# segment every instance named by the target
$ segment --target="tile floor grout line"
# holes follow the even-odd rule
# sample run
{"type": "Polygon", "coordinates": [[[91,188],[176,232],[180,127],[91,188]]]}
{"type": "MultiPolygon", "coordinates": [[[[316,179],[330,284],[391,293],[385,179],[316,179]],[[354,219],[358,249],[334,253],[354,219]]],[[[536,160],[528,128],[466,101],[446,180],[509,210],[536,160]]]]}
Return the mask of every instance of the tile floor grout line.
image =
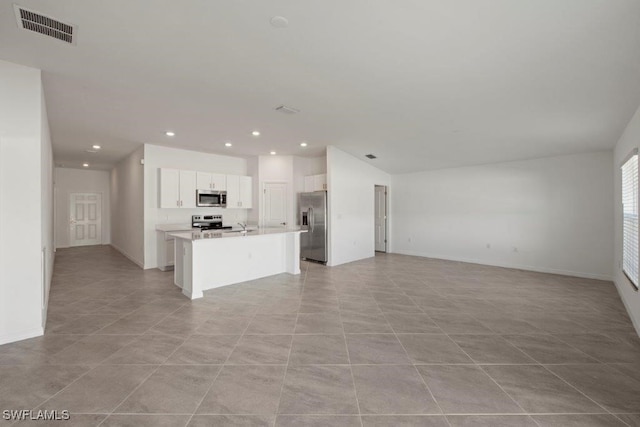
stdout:
{"type": "MultiPolygon", "coordinates": [[[[422,375],[418,370],[413,362],[412,358],[409,354],[404,345],[396,333],[395,329],[392,324],[388,323],[396,339],[400,344],[411,365],[418,376],[431,397],[436,404],[441,413],[444,417],[444,419],[448,426],[451,427],[450,421],[446,418],[445,413],[442,408],[440,404],[435,397],[435,396],[422,375]]],[[[384,311],[383,314],[384,317],[384,311]]]]}
{"type": "MultiPolygon", "coordinates": [[[[283,392],[289,365],[290,358],[293,347],[295,335],[295,331],[299,317],[299,305],[296,314],[296,318],[293,329],[294,333],[292,335],[291,343],[282,379],[282,382],[279,395],[278,402],[274,419],[274,427],[277,423],[282,397],[283,392]]],[[[307,273],[305,269],[305,274],[302,283],[300,294],[299,304],[301,304],[307,277],[307,273]]]]}
{"type": "Polygon", "coordinates": [[[342,335],[344,342],[346,352],[350,375],[355,397],[358,410],[358,417],[361,427],[364,427],[362,416],[362,412],[358,396],[357,388],[355,382],[355,377],[353,372],[351,359],[343,320],[342,319],[342,312],[339,307],[339,301],[338,303],[338,314],[340,322],[342,329],[342,335]]]}

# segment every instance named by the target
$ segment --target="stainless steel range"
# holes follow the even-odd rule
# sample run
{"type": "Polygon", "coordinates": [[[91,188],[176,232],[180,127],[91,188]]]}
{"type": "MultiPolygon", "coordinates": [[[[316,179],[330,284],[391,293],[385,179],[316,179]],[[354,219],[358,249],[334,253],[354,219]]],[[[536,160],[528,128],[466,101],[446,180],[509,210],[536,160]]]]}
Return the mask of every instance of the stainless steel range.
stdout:
{"type": "Polygon", "coordinates": [[[192,227],[197,228],[203,231],[206,230],[229,230],[233,228],[230,226],[223,226],[223,222],[222,215],[192,215],[192,227]]]}

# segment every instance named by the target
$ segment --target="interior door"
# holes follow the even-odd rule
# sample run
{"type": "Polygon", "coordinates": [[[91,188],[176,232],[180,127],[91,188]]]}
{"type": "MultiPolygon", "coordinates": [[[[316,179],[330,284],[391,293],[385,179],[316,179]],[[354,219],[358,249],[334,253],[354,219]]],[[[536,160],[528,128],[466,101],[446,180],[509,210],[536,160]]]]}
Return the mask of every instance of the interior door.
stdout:
{"type": "Polygon", "coordinates": [[[387,238],[386,222],[387,217],[386,208],[386,186],[375,186],[375,250],[381,252],[386,252],[387,250],[386,246],[387,238]]]}
{"type": "Polygon", "coordinates": [[[101,233],[102,229],[101,218],[101,194],[95,193],[71,193],[70,198],[70,217],[69,221],[70,229],[70,246],[81,246],[101,244],[101,233]]]}
{"type": "Polygon", "coordinates": [[[287,217],[287,183],[265,183],[263,191],[263,214],[262,223],[264,227],[286,227],[288,222],[287,217]]]}

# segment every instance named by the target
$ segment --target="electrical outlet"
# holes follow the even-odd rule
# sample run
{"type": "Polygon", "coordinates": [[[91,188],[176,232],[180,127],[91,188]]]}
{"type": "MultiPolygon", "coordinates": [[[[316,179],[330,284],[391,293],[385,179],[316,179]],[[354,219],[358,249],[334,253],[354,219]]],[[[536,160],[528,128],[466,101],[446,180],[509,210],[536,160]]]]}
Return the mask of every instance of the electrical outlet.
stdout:
{"type": "Polygon", "coordinates": [[[407,240],[410,244],[412,240],[413,239],[409,238],[407,240]]]}
{"type": "Polygon", "coordinates": [[[491,246],[488,242],[486,245],[487,250],[488,249],[492,248],[491,247],[491,246]]]}
{"type": "Polygon", "coordinates": [[[518,248],[516,247],[512,247],[512,252],[516,253],[518,252],[518,248]]]}

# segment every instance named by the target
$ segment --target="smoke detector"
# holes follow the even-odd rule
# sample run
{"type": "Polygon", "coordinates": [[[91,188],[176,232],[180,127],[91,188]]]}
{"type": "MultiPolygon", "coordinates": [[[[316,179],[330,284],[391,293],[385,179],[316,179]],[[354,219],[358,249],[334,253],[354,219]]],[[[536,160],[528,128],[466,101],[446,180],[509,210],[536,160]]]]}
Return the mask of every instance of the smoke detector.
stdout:
{"type": "Polygon", "coordinates": [[[69,44],[76,45],[77,27],[71,24],[65,23],[31,10],[29,10],[14,4],[14,10],[19,28],[35,32],[64,42],[69,44]]]}
{"type": "Polygon", "coordinates": [[[300,110],[290,107],[283,105],[276,107],[275,110],[282,113],[291,115],[296,114],[300,112],[300,110]]]}

